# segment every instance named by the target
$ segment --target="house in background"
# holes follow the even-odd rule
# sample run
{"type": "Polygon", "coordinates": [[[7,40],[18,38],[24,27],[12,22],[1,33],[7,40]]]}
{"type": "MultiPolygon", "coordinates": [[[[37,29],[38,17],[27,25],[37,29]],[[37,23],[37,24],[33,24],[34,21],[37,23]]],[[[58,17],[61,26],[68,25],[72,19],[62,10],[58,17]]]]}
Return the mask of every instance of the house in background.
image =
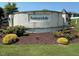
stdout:
{"type": "Polygon", "coordinates": [[[71,16],[71,20],[75,20],[75,24],[77,24],[79,19],[79,13],[71,12],[72,13],[71,16]]]}
{"type": "Polygon", "coordinates": [[[71,19],[78,19],[79,17],[79,13],[71,12],[71,19]]]}
{"type": "Polygon", "coordinates": [[[27,32],[37,33],[40,32],[38,33],[43,32],[51,32],[59,30],[63,28],[64,27],[68,26],[68,21],[66,20],[70,19],[68,17],[68,13],[64,10],[61,12],[57,11],[43,10],[39,10],[37,11],[31,11],[21,12],[17,12],[14,14],[10,14],[9,17],[10,18],[9,21],[9,26],[14,26],[21,25],[27,27],[25,28],[29,28],[29,30],[27,32]]]}

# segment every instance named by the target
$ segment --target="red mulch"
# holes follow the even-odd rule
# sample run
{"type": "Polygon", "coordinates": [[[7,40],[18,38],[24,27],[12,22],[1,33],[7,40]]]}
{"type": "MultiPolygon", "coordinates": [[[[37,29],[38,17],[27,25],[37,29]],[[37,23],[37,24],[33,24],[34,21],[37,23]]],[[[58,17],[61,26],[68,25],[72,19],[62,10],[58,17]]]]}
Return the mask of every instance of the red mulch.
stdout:
{"type": "MultiPolygon", "coordinates": [[[[56,38],[54,37],[52,33],[30,33],[29,36],[23,36],[19,37],[19,41],[15,44],[56,44],[56,38]]],[[[79,39],[75,39],[70,42],[71,43],[79,43],[79,39]]],[[[2,43],[2,40],[0,36],[0,43],[2,43]]]]}
{"type": "Polygon", "coordinates": [[[16,44],[55,44],[56,43],[55,38],[54,38],[52,33],[32,33],[28,36],[24,36],[18,38],[21,40],[16,44]]]}
{"type": "MultiPolygon", "coordinates": [[[[20,37],[19,38],[20,41],[16,44],[58,44],[56,42],[56,38],[54,37],[52,33],[32,33],[28,36],[24,36],[20,37]]],[[[75,39],[70,42],[71,43],[79,43],[79,39],[75,39]]]]}

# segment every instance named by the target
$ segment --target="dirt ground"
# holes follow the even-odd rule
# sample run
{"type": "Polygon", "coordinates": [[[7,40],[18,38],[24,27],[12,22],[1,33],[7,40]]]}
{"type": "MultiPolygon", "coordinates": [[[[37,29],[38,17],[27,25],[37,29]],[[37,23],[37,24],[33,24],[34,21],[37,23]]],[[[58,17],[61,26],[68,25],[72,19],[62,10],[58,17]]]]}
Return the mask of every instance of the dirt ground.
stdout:
{"type": "MultiPolygon", "coordinates": [[[[19,41],[15,44],[57,44],[56,41],[57,39],[52,35],[54,34],[49,32],[47,33],[30,33],[29,36],[23,36],[19,37],[19,41]]],[[[70,42],[71,43],[79,43],[79,39],[75,39],[70,42]]],[[[0,43],[2,43],[2,38],[0,36],[0,43]]]]}
{"type": "Polygon", "coordinates": [[[18,38],[20,39],[19,42],[16,44],[55,44],[56,43],[55,38],[54,38],[52,33],[32,33],[28,36],[23,36],[18,38]]]}
{"type": "MultiPolygon", "coordinates": [[[[19,37],[19,42],[16,44],[58,44],[56,42],[56,38],[54,37],[52,33],[32,33],[28,36],[25,36],[19,37]]],[[[79,43],[79,39],[75,39],[70,42],[71,43],[79,43]]]]}

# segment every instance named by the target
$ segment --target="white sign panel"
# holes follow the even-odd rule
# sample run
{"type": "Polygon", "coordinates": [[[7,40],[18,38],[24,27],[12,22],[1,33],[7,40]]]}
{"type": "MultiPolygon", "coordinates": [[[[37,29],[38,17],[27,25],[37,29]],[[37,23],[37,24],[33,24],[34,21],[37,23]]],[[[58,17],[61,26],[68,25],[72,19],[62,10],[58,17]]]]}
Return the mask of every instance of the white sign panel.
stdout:
{"type": "Polygon", "coordinates": [[[30,21],[40,21],[45,20],[43,21],[48,20],[50,19],[50,15],[30,15],[30,21]]]}

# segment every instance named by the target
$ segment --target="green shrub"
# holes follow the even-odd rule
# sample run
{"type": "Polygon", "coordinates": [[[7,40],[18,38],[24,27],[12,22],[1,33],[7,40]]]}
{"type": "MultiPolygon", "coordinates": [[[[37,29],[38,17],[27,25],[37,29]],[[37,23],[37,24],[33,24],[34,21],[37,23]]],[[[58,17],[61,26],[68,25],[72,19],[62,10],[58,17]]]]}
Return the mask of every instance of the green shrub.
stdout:
{"type": "Polygon", "coordinates": [[[56,31],[58,32],[54,32],[53,35],[56,37],[64,37],[64,33],[61,31],[56,31]]]}
{"type": "Polygon", "coordinates": [[[14,33],[15,29],[15,27],[9,27],[6,29],[8,34],[13,33],[14,33]]]}
{"type": "Polygon", "coordinates": [[[5,44],[10,44],[15,43],[18,39],[17,40],[17,35],[15,34],[8,34],[4,36],[2,40],[2,43],[5,44]]]}
{"type": "Polygon", "coordinates": [[[4,29],[0,29],[0,33],[6,34],[7,32],[8,31],[4,29]]]}
{"type": "Polygon", "coordinates": [[[26,28],[23,26],[16,26],[13,28],[15,28],[14,32],[19,36],[23,36],[24,32],[25,34],[26,28]]]}
{"type": "Polygon", "coordinates": [[[0,29],[0,33],[3,33],[3,29],[0,29]]]}
{"type": "Polygon", "coordinates": [[[8,27],[7,30],[8,35],[9,33],[13,33],[17,35],[18,36],[23,36],[24,32],[25,34],[26,28],[23,26],[16,26],[12,27],[8,27]]]}
{"type": "Polygon", "coordinates": [[[65,34],[65,37],[69,39],[69,40],[73,40],[77,37],[73,34],[67,34],[69,33],[65,34]]]}

